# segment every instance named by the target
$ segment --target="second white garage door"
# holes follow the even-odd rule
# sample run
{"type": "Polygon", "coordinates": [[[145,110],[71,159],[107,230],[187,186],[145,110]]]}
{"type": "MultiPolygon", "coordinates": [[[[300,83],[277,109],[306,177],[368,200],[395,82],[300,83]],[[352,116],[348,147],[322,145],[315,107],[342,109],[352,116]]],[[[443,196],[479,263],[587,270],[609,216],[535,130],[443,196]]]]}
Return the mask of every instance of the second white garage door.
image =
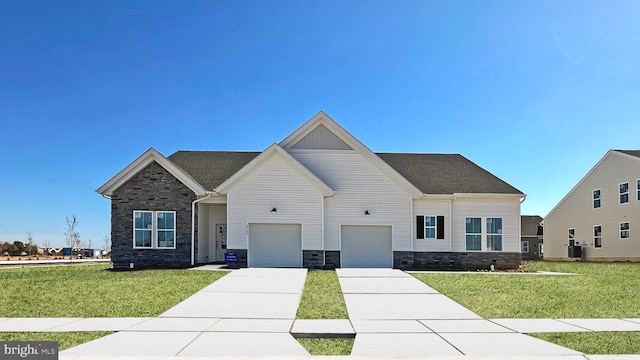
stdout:
{"type": "Polygon", "coordinates": [[[362,268],[392,268],[392,230],[391,226],[361,226],[343,225],[341,232],[341,266],[347,268],[361,267],[362,268]]]}
{"type": "Polygon", "coordinates": [[[248,267],[293,267],[300,268],[302,264],[301,238],[302,236],[300,224],[249,224],[249,231],[248,267]]]}

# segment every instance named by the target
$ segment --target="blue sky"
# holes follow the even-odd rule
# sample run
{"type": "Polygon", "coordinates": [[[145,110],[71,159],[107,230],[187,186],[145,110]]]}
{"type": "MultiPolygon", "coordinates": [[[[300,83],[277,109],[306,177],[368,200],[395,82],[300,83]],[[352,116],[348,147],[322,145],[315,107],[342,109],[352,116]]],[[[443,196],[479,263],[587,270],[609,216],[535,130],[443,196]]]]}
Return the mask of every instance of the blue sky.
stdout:
{"type": "Polygon", "coordinates": [[[110,203],[94,190],[151,146],[168,155],[179,149],[208,150],[262,150],[285,137],[321,109],[325,111],[375,152],[460,153],[529,195],[521,208],[523,213],[545,215],[610,148],[640,149],[640,1],[489,1],[159,1],[23,1],[0,1],[0,241],[24,240],[30,231],[35,242],[63,246],[66,214],[78,216],[80,237],[98,246],[110,231],[110,203]]]}

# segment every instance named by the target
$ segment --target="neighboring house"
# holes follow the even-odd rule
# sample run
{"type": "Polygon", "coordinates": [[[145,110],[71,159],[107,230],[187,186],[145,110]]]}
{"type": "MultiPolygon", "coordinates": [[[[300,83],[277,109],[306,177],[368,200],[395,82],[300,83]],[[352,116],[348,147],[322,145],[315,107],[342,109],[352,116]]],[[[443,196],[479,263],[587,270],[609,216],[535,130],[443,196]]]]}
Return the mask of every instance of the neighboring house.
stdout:
{"type": "Polygon", "coordinates": [[[545,241],[544,258],[551,260],[564,260],[576,257],[582,257],[586,260],[599,261],[640,261],[640,150],[610,150],[580,181],[543,220],[545,241]]]}
{"type": "Polygon", "coordinates": [[[543,228],[541,224],[542,218],[536,215],[523,215],[521,218],[521,244],[522,260],[535,260],[539,258],[543,255],[543,228]]]}
{"type": "Polygon", "coordinates": [[[152,148],[145,152],[96,191],[111,200],[112,258],[115,269],[157,267],[187,267],[211,262],[236,261],[235,266],[328,268],[345,267],[373,267],[411,269],[488,269],[492,264],[497,268],[511,268],[520,265],[520,205],[525,197],[523,193],[460,155],[442,154],[374,153],[322,111],[284,139],[261,152],[179,151],[167,157],[152,148]]]}

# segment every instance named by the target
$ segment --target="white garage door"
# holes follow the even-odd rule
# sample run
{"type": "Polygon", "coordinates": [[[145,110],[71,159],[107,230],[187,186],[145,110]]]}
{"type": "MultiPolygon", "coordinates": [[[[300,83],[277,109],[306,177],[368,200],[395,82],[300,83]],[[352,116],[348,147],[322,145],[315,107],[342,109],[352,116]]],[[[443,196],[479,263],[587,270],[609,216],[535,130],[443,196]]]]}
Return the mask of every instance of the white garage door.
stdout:
{"type": "Polygon", "coordinates": [[[249,231],[248,267],[293,267],[300,268],[302,265],[301,236],[301,224],[249,224],[249,231]]]}
{"type": "Polygon", "coordinates": [[[365,268],[392,268],[392,231],[390,226],[352,226],[343,225],[341,232],[341,266],[347,268],[352,268],[356,267],[365,268]]]}

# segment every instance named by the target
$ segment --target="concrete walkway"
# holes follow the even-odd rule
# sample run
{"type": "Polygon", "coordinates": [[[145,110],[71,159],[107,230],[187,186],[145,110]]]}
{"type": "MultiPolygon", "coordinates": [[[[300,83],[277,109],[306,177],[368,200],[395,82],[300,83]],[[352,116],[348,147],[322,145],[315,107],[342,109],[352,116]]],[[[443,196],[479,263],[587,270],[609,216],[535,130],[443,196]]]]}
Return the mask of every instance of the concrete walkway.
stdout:
{"type": "Polygon", "coordinates": [[[369,357],[449,357],[471,359],[478,357],[533,358],[587,358],[584,354],[522,334],[529,332],[596,331],[640,331],[640,319],[484,319],[402,271],[389,269],[337,269],[350,320],[294,320],[306,277],[305,269],[251,269],[234,271],[155,318],[0,318],[0,332],[79,331],[110,330],[116,333],[61,352],[60,359],[72,359],[140,357],[168,358],[187,356],[191,359],[220,356],[227,357],[266,356],[308,357],[309,353],[292,337],[312,337],[316,336],[355,337],[352,356],[369,357]]]}

